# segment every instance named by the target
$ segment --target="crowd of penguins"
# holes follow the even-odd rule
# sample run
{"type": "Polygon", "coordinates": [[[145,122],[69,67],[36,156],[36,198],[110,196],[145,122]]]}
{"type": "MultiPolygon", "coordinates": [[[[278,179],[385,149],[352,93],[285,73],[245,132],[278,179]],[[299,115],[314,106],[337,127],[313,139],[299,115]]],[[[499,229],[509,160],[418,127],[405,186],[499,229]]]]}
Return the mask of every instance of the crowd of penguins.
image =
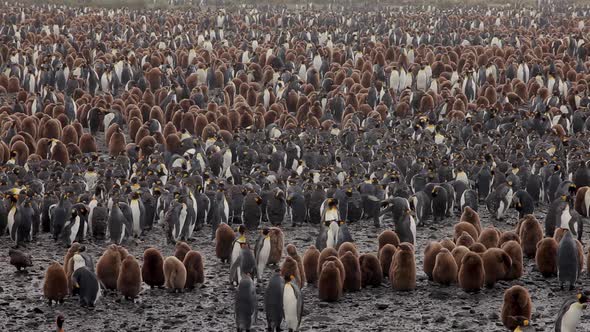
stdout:
{"type": "MultiPolygon", "coordinates": [[[[156,10],[99,9],[3,3],[0,24],[0,191],[0,236],[21,249],[10,249],[11,262],[20,269],[30,265],[31,242],[44,232],[68,249],[62,264],[54,261],[46,270],[44,294],[50,304],[77,293],[82,306],[95,306],[103,290],[115,290],[128,299],[137,298],[143,284],[178,291],[204,283],[204,258],[188,244],[197,231],[209,226],[217,257],[229,265],[229,282],[236,287],[235,314],[237,331],[249,331],[257,316],[256,287],[264,289],[265,313],[269,330],[299,330],[303,308],[302,287],[316,287],[321,301],[338,301],[344,293],[382,285],[387,278],[395,291],[413,291],[416,287],[416,250],[424,251],[423,272],[438,285],[455,285],[469,292],[523,276],[523,260],[533,258],[540,274],[571,290],[577,286],[584,268],[583,225],[590,216],[590,115],[587,8],[457,8],[405,7],[355,12],[342,8],[228,7],[224,9],[156,10]],[[145,250],[142,265],[123,247],[140,240],[157,227],[163,227],[168,243],[176,246],[176,255],[164,258],[156,247],[145,250]],[[437,223],[458,218],[452,235],[416,249],[416,234],[425,223],[436,228],[437,223]],[[379,241],[374,253],[359,253],[349,223],[373,224],[379,241]],[[285,247],[283,229],[293,232],[306,223],[318,226],[317,242],[308,248],[285,247]],[[484,207],[494,220],[504,220],[511,208],[518,211],[518,223],[512,232],[482,226],[479,215],[484,207]],[[107,240],[111,242],[95,265],[81,242],[107,240]],[[549,209],[543,221],[534,217],[540,206],[549,209]],[[393,230],[379,230],[387,219],[394,224],[393,230]]],[[[501,320],[508,329],[522,331],[530,328],[531,300],[527,289],[515,285],[505,292],[501,320]]],[[[582,290],[557,313],[556,331],[575,331],[589,297],[582,290]]]]}

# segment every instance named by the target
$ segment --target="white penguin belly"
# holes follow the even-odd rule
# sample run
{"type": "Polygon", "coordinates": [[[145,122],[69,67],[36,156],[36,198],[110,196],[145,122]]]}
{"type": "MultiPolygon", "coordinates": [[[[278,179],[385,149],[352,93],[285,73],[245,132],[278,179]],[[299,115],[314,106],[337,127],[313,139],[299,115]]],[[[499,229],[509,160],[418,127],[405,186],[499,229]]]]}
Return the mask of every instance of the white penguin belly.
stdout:
{"type": "Polygon", "coordinates": [[[416,242],[416,224],[413,217],[411,215],[410,217],[410,229],[412,233],[413,239],[413,243],[415,246],[416,242]]]}
{"type": "Polygon", "coordinates": [[[69,244],[71,245],[76,239],[80,226],[80,217],[78,216],[77,215],[70,229],[70,234],[69,238],[70,240],[69,244]]]}
{"type": "Polygon", "coordinates": [[[124,238],[125,238],[126,229],[125,225],[122,225],[121,233],[120,238],[118,244],[121,244],[122,243],[124,238]]]}
{"type": "Polygon", "coordinates": [[[184,228],[184,225],[186,221],[187,213],[187,208],[184,202],[179,216],[180,228],[178,231],[178,237],[180,237],[184,228]]]}
{"type": "Polygon", "coordinates": [[[326,221],[338,221],[339,219],[339,214],[338,209],[328,209],[325,214],[324,219],[326,221]]]}
{"type": "Polygon", "coordinates": [[[136,200],[132,200],[130,205],[131,211],[132,209],[133,229],[134,235],[138,235],[137,236],[141,235],[140,215],[139,202],[136,200]]]}
{"type": "Polygon", "coordinates": [[[12,207],[9,212],[7,218],[8,228],[10,237],[13,238],[13,228],[15,221],[15,219],[16,207],[12,207]]]}
{"type": "Polygon", "coordinates": [[[287,327],[287,329],[292,330],[296,330],[298,325],[297,303],[297,299],[293,288],[290,284],[286,284],[284,288],[283,297],[283,311],[285,320],[287,327]]]}
{"type": "Polygon", "coordinates": [[[500,200],[499,205],[497,212],[497,219],[499,219],[503,216],[505,207],[503,201],[501,201],[500,200]]]}
{"type": "Polygon", "coordinates": [[[258,261],[257,264],[257,268],[258,276],[261,277],[264,271],[264,269],[268,261],[268,259],[270,255],[271,248],[270,239],[265,238],[263,242],[263,245],[259,253],[258,261]]]}
{"type": "MultiPolygon", "coordinates": [[[[566,207],[563,211],[560,218],[560,227],[564,229],[567,229],[571,231],[569,227],[569,222],[571,219],[571,215],[569,209],[569,207],[566,207]]],[[[577,235],[577,230],[575,230],[576,232],[577,235]]]]}
{"type": "Polygon", "coordinates": [[[590,217],[590,190],[587,190],[584,197],[584,202],[586,217],[590,217]]]}
{"type": "Polygon", "coordinates": [[[574,332],[580,323],[582,314],[582,305],[576,302],[576,303],[571,304],[569,310],[567,310],[562,318],[561,325],[561,331],[574,332]]]}
{"type": "Polygon", "coordinates": [[[233,264],[237,259],[239,257],[241,248],[239,243],[235,241],[232,249],[231,260],[231,264],[233,264]]]}

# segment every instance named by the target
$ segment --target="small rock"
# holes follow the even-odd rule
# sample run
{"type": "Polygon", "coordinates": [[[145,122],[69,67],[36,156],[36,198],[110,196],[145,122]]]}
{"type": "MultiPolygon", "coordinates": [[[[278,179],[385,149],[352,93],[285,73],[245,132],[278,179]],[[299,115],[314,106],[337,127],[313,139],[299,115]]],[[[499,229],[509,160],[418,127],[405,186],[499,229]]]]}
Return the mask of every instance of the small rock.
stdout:
{"type": "Polygon", "coordinates": [[[437,316],[434,320],[435,323],[442,323],[447,319],[442,315],[438,315],[440,316],[437,316]]]}
{"type": "Polygon", "coordinates": [[[383,303],[379,303],[375,306],[377,306],[377,309],[382,310],[386,309],[390,306],[387,304],[383,303]]]}
{"type": "Polygon", "coordinates": [[[37,307],[36,306],[33,310],[33,312],[39,314],[43,314],[43,310],[37,307]]]}

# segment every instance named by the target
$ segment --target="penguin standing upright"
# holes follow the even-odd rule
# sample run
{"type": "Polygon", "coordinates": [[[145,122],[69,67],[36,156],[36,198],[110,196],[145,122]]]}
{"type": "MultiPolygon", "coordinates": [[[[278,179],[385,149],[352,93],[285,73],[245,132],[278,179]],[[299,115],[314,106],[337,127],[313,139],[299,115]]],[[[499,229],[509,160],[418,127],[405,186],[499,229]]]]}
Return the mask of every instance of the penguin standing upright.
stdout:
{"type": "Polygon", "coordinates": [[[448,192],[444,187],[440,186],[434,186],[431,192],[431,209],[434,221],[439,221],[443,220],[446,216],[448,212],[448,192]]]}
{"type": "Polygon", "coordinates": [[[400,242],[406,242],[410,243],[414,245],[416,244],[416,224],[410,209],[406,209],[404,213],[399,219],[395,221],[395,233],[398,235],[400,242]]]}
{"type": "Polygon", "coordinates": [[[326,221],[326,223],[329,223],[327,231],[326,246],[326,248],[335,248],[337,244],[338,238],[339,228],[339,224],[337,220],[333,220],[335,221],[326,221]]]}
{"type": "Polygon", "coordinates": [[[35,213],[32,206],[30,199],[26,198],[17,208],[14,217],[14,223],[10,233],[11,238],[14,242],[17,247],[25,242],[29,242],[32,241],[33,232],[32,223],[35,213]]]}
{"type": "Polygon", "coordinates": [[[534,201],[530,194],[524,190],[519,190],[513,195],[512,204],[519,213],[519,218],[523,218],[526,214],[533,214],[535,206],[534,201]]]}
{"type": "Polygon", "coordinates": [[[305,220],[307,216],[307,209],[305,200],[305,196],[299,192],[295,192],[289,195],[287,200],[289,213],[293,227],[294,226],[302,225],[305,220]]]}
{"type": "Polygon", "coordinates": [[[62,234],[62,238],[66,247],[71,246],[74,241],[82,242],[78,237],[78,232],[83,228],[87,228],[87,224],[81,219],[76,208],[72,208],[71,213],[71,217],[66,223],[63,230],[62,234]]]}
{"type": "Polygon", "coordinates": [[[128,238],[131,232],[127,220],[120,207],[120,203],[116,202],[112,206],[109,217],[108,227],[110,238],[112,242],[120,245],[124,240],[128,238]]]}
{"type": "Polygon", "coordinates": [[[300,326],[303,309],[303,299],[302,294],[296,282],[294,282],[296,276],[292,275],[285,275],[285,281],[283,295],[283,309],[284,317],[286,324],[287,328],[289,332],[298,331],[300,326]]]}
{"type": "Polygon", "coordinates": [[[492,214],[496,220],[503,220],[504,217],[509,208],[512,203],[513,192],[512,185],[513,185],[511,181],[509,181],[500,185],[490,193],[486,199],[486,205],[490,214],[492,214]]]}
{"type": "Polygon", "coordinates": [[[569,289],[573,290],[580,271],[578,259],[578,252],[577,245],[570,231],[566,230],[564,235],[559,244],[558,251],[558,276],[561,288],[563,289],[565,283],[569,282],[569,289]]]}
{"type": "Polygon", "coordinates": [[[279,332],[283,318],[283,292],[285,284],[283,278],[279,272],[276,272],[270,279],[264,294],[264,303],[267,322],[267,331],[272,332],[279,332]]]}
{"type": "Polygon", "coordinates": [[[241,247],[240,253],[237,259],[231,264],[230,269],[230,281],[231,285],[238,284],[238,286],[246,274],[251,281],[251,277],[256,273],[256,260],[252,251],[247,244],[244,239],[238,237],[238,243],[240,243],[241,247]]]}
{"type": "Polygon", "coordinates": [[[574,332],[580,324],[583,312],[587,307],[590,300],[587,293],[583,292],[577,294],[575,299],[567,299],[563,304],[557,316],[555,324],[555,332],[574,332]]]}
{"type": "Polygon", "coordinates": [[[133,226],[133,236],[137,238],[141,236],[143,231],[146,226],[145,218],[146,214],[145,211],[145,207],[140,195],[140,192],[136,191],[131,194],[131,199],[129,205],[131,209],[132,214],[133,226]]]}
{"type": "Polygon", "coordinates": [[[74,294],[78,294],[80,300],[80,304],[84,307],[88,306],[90,307],[94,307],[101,295],[101,287],[97,277],[96,277],[95,273],[85,266],[84,258],[79,255],[74,255],[74,268],[75,270],[72,276],[72,279],[74,283],[74,294]]]}
{"type": "Polygon", "coordinates": [[[281,225],[285,218],[287,211],[287,205],[284,192],[280,188],[275,188],[273,195],[269,197],[266,206],[266,213],[267,219],[273,226],[281,225]]]}
{"type": "Polygon", "coordinates": [[[240,281],[236,291],[235,302],[235,313],[236,327],[238,332],[246,331],[250,331],[253,324],[255,324],[257,319],[257,305],[256,290],[253,281],[249,275],[247,273],[240,281]]]}
{"type": "Polygon", "coordinates": [[[270,254],[271,248],[270,233],[269,229],[265,227],[262,231],[256,242],[255,249],[256,267],[257,277],[257,281],[261,281],[263,275],[264,269],[267,265],[270,254]]]}

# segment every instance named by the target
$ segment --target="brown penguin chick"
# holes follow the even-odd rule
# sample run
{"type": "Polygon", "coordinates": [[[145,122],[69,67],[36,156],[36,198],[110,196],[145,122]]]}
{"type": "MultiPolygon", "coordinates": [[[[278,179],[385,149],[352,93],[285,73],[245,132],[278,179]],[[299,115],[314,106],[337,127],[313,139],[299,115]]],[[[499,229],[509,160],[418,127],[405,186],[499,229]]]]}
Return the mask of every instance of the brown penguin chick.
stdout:
{"type": "Polygon", "coordinates": [[[68,125],[63,128],[61,138],[60,140],[65,144],[67,145],[69,143],[78,144],[79,140],[78,134],[75,128],[71,125],[68,125]]]}
{"type": "Polygon", "coordinates": [[[574,209],[582,216],[586,217],[590,217],[590,187],[585,186],[580,188],[576,191],[576,195],[574,201],[574,209]]]}
{"type": "Polygon", "coordinates": [[[385,244],[381,249],[379,253],[379,258],[380,264],[383,274],[384,278],[389,276],[389,272],[393,258],[394,257],[397,250],[397,249],[398,248],[391,244],[385,244]]]}
{"type": "Polygon", "coordinates": [[[215,235],[216,255],[222,262],[227,262],[231,257],[233,245],[233,242],[236,236],[234,230],[230,226],[225,223],[221,223],[217,228],[215,235]]]}
{"type": "Polygon", "coordinates": [[[471,252],[467,252],[463,257],[461,262],[461,266],[459,270],[458,281],[460,287],[464,290],[468,292],[479,291],[483,287],[484,283],[485,273],[484,268],[483,261],[479,254],[471,252]]]}
{"type": "Polygon", "coordinates": [[[106,289],[111,290],[117,290],[117,280],[120,272],[122,261],[120,253],[116,245],[113,244],[108,246],[99,259],[96,266],[96,274],[99,281],[103,284],[106,289]]]}
{"type": "Polygon", "coordinates": [[[436,259],[437,254],[443,249],[442,245],[438,242],[434,241],[430,241],[427,245],[424,250],[423,269],[426,275],[427,275],[430,281],[433,277],[432,273],[435,265],[436,259]]]}
{"type": "Polygon", "coordinates": [[[554,232],[554,236],[552,237],[558,242],[556,243],[560,243],[567,230],[568,229],[560,228],[556,228],[554,232]]]}
{"type": "Polygon", "coordinates": [[[415,263],[414,250],[413,246],[406,243],[401,243],[393,258],[389,272],[389,278],[393,288],[399,291],[410,291],[416,289],[416,267],[415,263]]]}
{"type": "Polygon", "coordinates": [[[515,241],[508,241],[502,245],[501,249],[505,251],[509,255],[511,259],[511,266],[504,280],[512,280],[520,278],[523,274],[523,256],[522,249],[519,243],[515,241]]]}
{"type": "Polygon", "coordinates": [[[506,231],[502,233],[499,239],[498,246],[500,247],[506,242],[511,241],[515,241],[520,244],[521,243],[519,235],[514,231],[506,231]]]}
{"type": "Polygon", "coordinates": [[[378,243],[379,245],[378,252],[380,252],[384,245],[387,244],[391,244],[397,248],[398,245],[399,247],[400,242],[399,238],[395,232],[391,230],[383,230],[378,237],[378,243]]]}
{"type": "Polygon", "coordinates": [[[457,246],[462,245],[468,247],[469,247],[475,243],[475,241],[471,235],[467,232],[464,231],[461,235],[457,238],[456,243],[457,246]]]}
{"type": "Polygon", "coordinates": [[[530,215],[526,215],[521,221],[519,225],[519,236],[521,240],[521,245],[523,250],[523,254],[528,258],[535,257],[537,247],[537,243],[543,239],[543,232],[540,224],[534,216],[530,215]]]}
{"type": "Polygon", "coordinates": [[[477,212],[467,205],[464,209],[462,214],[460,218],[460,222],[466,222],[471,224],[474,226],[478,233],[481,232],[481,225],[480,218],[477,212]]]}
{"type": "Polygon", "coordinates": [[[185,256],[188,252],[192,250],[190,246],[185,242],[181,242],[183,241],[176,243],[175,247],[175,251],[174,256],[178,258],[180,261],[184,261],[185,256]]]}
{"type": "Polygon", "coordinates": [[[472,223],[465,222],[461,222],[454,225],[454,235],[453,239],[454,239],[456,244],[461,235],[465,232],[473,239],[477,239],[479,237],[479,233],[476,228],[476,227],[471,224],[472,223]]]}
{"type": "Polygon", "coordinates": [[[481,231],[480,235],[477,242],[481,243],[488,249],[492,248],[496,248],[498,247],[499,237],[498,231],[493,227],[487,227],[481,231]]]}
{"type": "Polygon", "coordinates": [[[455,249],[453,249],[451,253],[457,265],[458,271],[460,270],[461,266],[461,262],[463,257],[466,253],[470,252],[470,249],[464,246],[456,246],[455,249]]]}
{"type": "Polygon", "coordinates": [[[456,246],[454,242],[450,239],[449,238],[445,238],[439,242],[443,248],[445,248],[450,251],[453,251],[456,246]]]}
{"type": "Polygon", "coordinates": [[[9,249],[9,256],[10,258],[9,263],[14,266],[16,267],[17,271],[20,271],[22,269],[26,269],[26,267],[31,267],[32,265],[32,256],[23,252],[19,250],[13,249],[9,249]]]}
{"type": "Polygon", "coordinates": [[[138,262],[133,255],[129,255],[122,261],[119,275],[117,281],[117,290],[124,296],[126,300],[135,299],[139,294],[141,290],[142,279],[141,276],[141,270],[138,262]]]}
{"type": "Polygon", "coordinates": [[[511,265],[512,261],[509,255],[501,249],[497,248],[491,248],[487,250],[482,256],[485,274],[485,283],[486,287],[491,288],[494,286],[497,281],[504,280],[510,270],[511,265]]]}
{"type": "Polygon", "coordinates": [[[186,281],[185,288],[189,289],[193,289],[196,285],[198,286],[204,284],[204,265],[202,255],[196,251],[192,250],[185,254],[183,263],[186,269],[186,281]]]}
{"type": "Polygon", "coordinates": [[[530,320],[532,311],[532,302],[528,290],[521,286],[515,285],[505,291],[501,314],[501,320],[505,327],[512,331],[518,327],[510,317],[522,316],[530,320]]]}
{"type": "Polygon", "coordinates": [[[269,229],[269,233],[271,245],[271,251],[268,260],[268,264],[272,264],[276,265],[281,261],[284,244],[284,235],[281,229],[277,227],[272,227],[269,229]]]}
{"type": "Polygon", "coordinates": [[[51,157],[50,159],[55,161],[59,163],[63,166],[64,166],[68,165],[69,161],[69,154],[67,148],[63,143],[59,141],[55,141],[53,146],[50,152],[51,152],[51,157]]]}
{"type": "Polygon", "coordinates": [[[307,283],[312,284],[317,286],[318,276],[318,266],[320,255],[319,250],[312,244],[305,252],[303,258],[303,268],[307,283]]]}
{"type": "Polygon", "coordinates": [[[359,260],[352,252],[348,251],[340,258],[345,270],[345,275],[344,279],[343,286],[344,291],[349,292],[353,292],[361,290],[361,281],[362,283],[361,274],[361,270],[359,260]]]}
{"type": "Polygon", "coordinates": [[[89,153],[98,152],[98,150],[96,147],[96,141],[94,140],[94,136],[93,136],[88,133],[84,133],[80,138],[80,140],[78,144],[82,153],[89,153]]]}
{"type": "Polygon", "coordinates": [[[342,257],[346,252],[351,252],[354,256],[358,257],[358,251],[356,247],[353,243],[349,242],[343,242],[338,249],[338,257],[342,257]]]}
{"type": "Polygon", "coordinates": [[[47,121],[46,121],[43,127],[42,132],[42,136],[43,138],[52,139],[59,139],[61,136],[61,123],[56,119],[51,119],[47,121]]]}
{"type": "Polygon", "coordinates": [[[50,307],[53,301],[63,303],[65,298],[68,294],[68,283],[66,273],[64,269],[60,263],[53,261],[48,267],[45,273],[44,283],[43,288],[44,296],[49,302],[50,307]]]}
{"type": "Polygon", "coordinates": [[[535,261],[537,269],[545,278],[556,276],[557,274],[557,262],[558,242],[553,238],[547,237],[538,242],[537,249],[535,257],[535,261]]]}
{"type": "Polygon", "coordinates": [[[287,254],[296,261],[298,266],[298,270],[300,275],[301,284],[304,285],[306,280],[305,272],[302,260],[297,251],[297,248],[292,244],[288,244],[286,248],[287,254]]]}
{"type": "Polygon", "coordinates": [[[142,274],[142,278],[145,283],[152,288],[157,287],[163,287],[165,280],[163,269],[163,257],[160,252],[160,251],[155,248],[149,248],[144,251],[143,257],[142,274]]]}
{"type": "Polygon", "coordinates": [[[121,246],[116,246],[117,250],[119,253],[122,262],[129,254],[129,253],[125,247],[121,246]]]}
{"type": "Polygon", "coordinates": [[[295,276],[295,280],[297,284],[301,289],[302,285],[302,281],[301,276],[297,262],[291,256],[287,256],[283,262],[281,266],[281,268],[280,272],[283,277],[288,276],[295,276]]]}
{"type": "Polygon", "coordinates": [[[487,249],[484,245],[478,242],[474,243],[469,247],[469,251],[474,252],[479,254],[483,254],[487,249]]]}
{"type": "Polygon", "coordinates": [[[457,282],[457,277],[458,271],[457,264],[453,256],[449,250],[445,248],[441,248],[436,257],[434,268],[432,272],[432,278],[434,282],[444,285],[449,285],[457,282]]]}
{"type": "Polygon", "coordinates": [[[187,277],[187,272],[185,267],[183,263],[174,256],[169,256],[164,260],[163,269],[165,277],[165,287],[172,292],[181,292],[185,286],[187,277]]]}
{"type": "Polygon", "coordinates": [[[383,272],[380,264],[379,259],[376,255],[371,253],[361,254],[359,258],[359,262],[361,271],[361,284],[363,288],[368,286],[379,287],[383,280],[383,272]]]}
{"type": "Polygon", "coordinates": [[[116,128],[118,129],[112,134],[108,143],[108,152],[110,156],[118,156],[125,151],[126,143],[125,136],[123,132],[122,132],[120,128],[116,128]]]}
{"type": "Polygon", "coordinates": [[[333,302],[339,300],[342,295],[343,287],[343,279],[337,266],[335,262],[330,261],[325,263],[325,264],[322,268],[322,272],[319,277],[318,285],[318,289],[319,297],[320,301],[333,302]]]}
{"type": "Polygon", "coordinates": [[[321,274],[321,270],[326,260],[330,257],[338,257],[337,255],[337,251],[333,248],[325,248],[325,249],[321,251],[318,260],[317,270],[318,276],[321,274]]]}

